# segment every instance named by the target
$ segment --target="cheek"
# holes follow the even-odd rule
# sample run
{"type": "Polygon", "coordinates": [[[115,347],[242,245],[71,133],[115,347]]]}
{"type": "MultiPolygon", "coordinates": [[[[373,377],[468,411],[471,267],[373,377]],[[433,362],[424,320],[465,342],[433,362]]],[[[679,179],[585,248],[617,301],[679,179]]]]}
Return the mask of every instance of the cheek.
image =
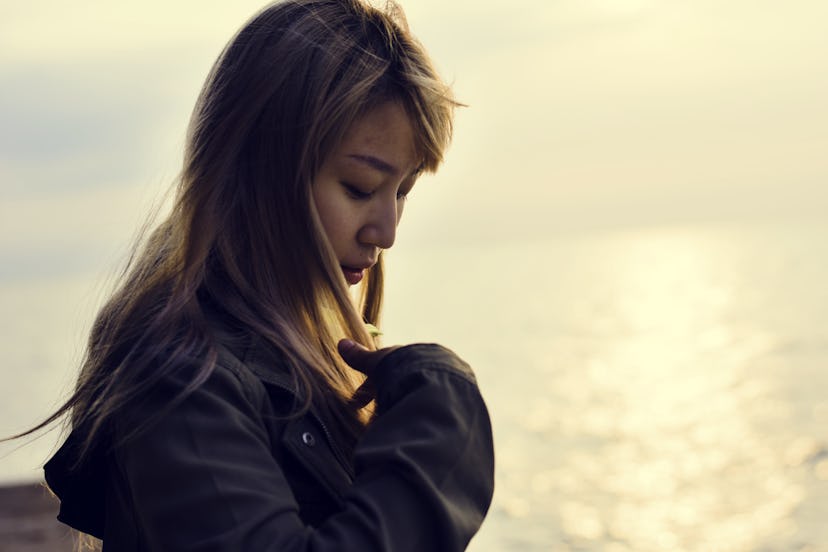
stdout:
{"type": "Polygon", "coordinates": [[[346,202],[330,196],[321,196],[316,198],[316,207],[328,240],[334,248],[337,253],[342,253],[338,249],[338,245],[348,239],[348,234],[353,231],[353,218],[349,212],[346,202]]]}
{"type": "Polygon", "coordinates": [[[316,210],[322,224],[326,231],[329,232],[333,222],[336,218],[337,210],[334,198],[328,189],[322,186],[313,189],[313,199],[316,210]]]}

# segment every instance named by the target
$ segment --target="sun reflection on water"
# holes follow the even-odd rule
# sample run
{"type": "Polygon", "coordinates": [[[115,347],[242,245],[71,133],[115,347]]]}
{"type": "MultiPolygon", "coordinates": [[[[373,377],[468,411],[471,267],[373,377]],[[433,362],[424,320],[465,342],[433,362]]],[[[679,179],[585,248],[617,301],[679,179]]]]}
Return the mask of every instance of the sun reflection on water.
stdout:
{"type": "MultiPolygon", "coordinates": [[[[476,370],[492,411],[497,449],[497,489],[491,515],[469,550],[571,550],[620,552],[817,550],[828,537],[824,523],[828,505],[828,376],[824,369],[828,346],[828,333],[819,323],[828,304],[823,282],[828,274],[828,253],[820,258],[819,240],[803,241],[802,236],[827,236],[811,232],[784,236],[699,227],[596,236],[547,243],[483,248],[461,259],[454,251],[428,253],[428,261],[475,277],[408,283],[438,294],[433,298],[450,311],[470,313],[462,325],[450,326],[438,318],[430,329],[461,349],[476,353],[468,359],[476,370]],[[502,279],[490,266],[513,266],[514,278],[502,279]]],[[[425,331],[419,326],[402,327],[408,335],[425,331]]]]}
{"type": "MultiPolygon", "coordinates": [[[[780,468],[779,456],[762,434],[753,415],[765,390],[762,383],[750,378],[750,358],[773,346],[772,336],[743,333],[728,323],[728,308],[735,294],[721,271],[728,261],[714,245],[695,235],[628,235],[611,248],[605,262],[613,269],[604,275],[615,303],[604,309],[615,316],[602,322],[614,336],[586,362],[580,383],[591,393],[570,396],[569,412],[560,428],[564,435],[599,438],[593,450],[569,453],[564,469],[575,475],[575,492],[581,500],[565,502],[558,510],[563,531],[572,542],[608,540],[636,550],[681,549],[748,550],[774,533],[791,529],[784,523],[803,495],[799,485],[780,468]],[[596,498],[606,500],[602,509],[595,508],[596,498]]],[[[798,448],[801,459],[810,453],[801,443],[798,448]]],[[[539,413],[535,411],[531,420],[537,429],[539,413]]]]}

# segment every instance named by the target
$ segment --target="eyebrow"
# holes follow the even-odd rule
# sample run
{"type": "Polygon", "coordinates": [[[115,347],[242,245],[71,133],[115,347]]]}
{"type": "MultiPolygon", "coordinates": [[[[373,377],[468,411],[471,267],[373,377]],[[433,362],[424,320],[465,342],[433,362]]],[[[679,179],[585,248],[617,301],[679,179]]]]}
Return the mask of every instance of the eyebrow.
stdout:
{"type": "MultiPolygon", "coordinates": [[[[350,154],[348,157],[367,165],[380,172],[390,175],[397,175],[401,172],[398,168],[383,160],[370,155],[354,154],[350,154]]],[[[412,172],[412,176],[418,175],[423,170],[424,166],[423,163],[412,172]]]]}
{"type": "Polygon", "coordinates": [[[369,166],[378,171],[391,175],[395,175],[399,173],[399,170],[394,166],[379,158],[369,155],[351,154],[347,157],[361,162],[369,166]]]}

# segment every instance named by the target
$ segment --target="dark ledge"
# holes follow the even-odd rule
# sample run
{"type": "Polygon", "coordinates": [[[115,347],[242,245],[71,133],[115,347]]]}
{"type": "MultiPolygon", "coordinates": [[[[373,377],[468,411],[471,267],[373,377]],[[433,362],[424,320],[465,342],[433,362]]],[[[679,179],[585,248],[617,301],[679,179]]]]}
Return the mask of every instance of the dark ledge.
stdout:
{"type": "Polygon", "coordinates": [[[42,483],[34,482],[30,483],[10,484],[0,486],[0,552],[69,552],[73,550],[74,538],[71,530],[57,521],[58,501],[42,483]]]}

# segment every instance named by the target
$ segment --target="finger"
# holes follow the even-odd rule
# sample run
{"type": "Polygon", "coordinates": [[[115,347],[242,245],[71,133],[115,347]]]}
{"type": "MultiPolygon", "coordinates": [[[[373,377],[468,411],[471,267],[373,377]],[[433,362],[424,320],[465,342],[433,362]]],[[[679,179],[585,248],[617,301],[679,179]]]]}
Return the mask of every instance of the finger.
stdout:
{"type": "Polygon", "coordinates": [[[375,352],[350,339],[341,339],[338,344],[338,352],[349,366],[367,375],[371,372],[377,362],[375,352]]]}

